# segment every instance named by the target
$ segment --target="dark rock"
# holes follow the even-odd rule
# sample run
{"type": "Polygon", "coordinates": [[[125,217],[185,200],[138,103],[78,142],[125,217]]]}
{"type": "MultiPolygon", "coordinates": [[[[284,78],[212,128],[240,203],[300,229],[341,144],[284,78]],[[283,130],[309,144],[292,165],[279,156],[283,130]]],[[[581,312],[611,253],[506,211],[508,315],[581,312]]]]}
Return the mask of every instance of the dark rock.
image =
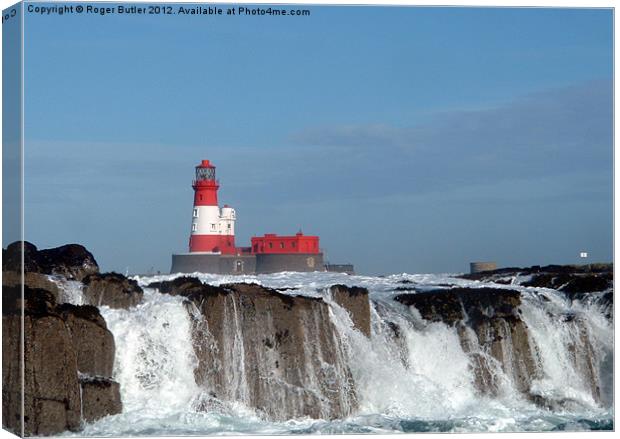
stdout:
{"type": "Polygon", "coordinates": [[[82,415],[84,420],[88,422],[94,421],[110,414],[121,413],[122,407],[120,396],[120,388],[118,383],[105,378],[87,379],[81,378],[80,381],[82,389],[82,415]]]}
{"type": "MultiPolygon", "coordinates": [[[[24,357],[25,363],[24,386],[24,431],[26,435],[49,435],[68,430],[77,432],[80,428],[80,397],[77,371],[76,367],[77,361],[71,338],[61,317],[52,310],[46,313],[45,309],[51,304],[48,300],[26,300],[24,323],[24,357]]],[[[32,294],[39,295],[39,291],[26,289],[25,295],[32,294]]],[[[15,337],[17,334],[7,333],[3,336],[15,337]]],[[[17,318],[3,316],[3,320],[17,318]]]]}
{"type": "MultiPolygon", "coordinates": [[[[20,333],[22,333],[22,324],[19,312],[14,314],[3,314],[2,325],[2,418],[3,428],[7,429],[18,435],[22,435],[22,389],[21,385],[22,381],[22,372],[23,364],[20,333]]],[[[6,306],[5,294],[3,294],[3,312],[6,306]]]]}
{"type": "Polygon", "coordinates": [[[215,292],[220,290],[212,286],[203,284],[198,278],[186,276],[181,276],[169,281],[154,282],[149,284],[147,288],[157,289],[162,293],[172,295],[179,295],[186,296],[194,292],[203,293],[213,287],[215,292]]]}
{"type": "Polygon", "coordinates": [[[396,295],[395,300],[406,305],[415,307],[424,319],[434,322],[442,322],[457,328],[463,349],[471,358],[478,390],[484,394],[496,394],[498,384],[492,372],[492,366],[478,349],[491,354],[502,366],[504,372],[510,374],[518,390],[524,393],[529,390],[532,380],[536,378],[539,372],[535,358],[535,353],[531,350],[527,326],[520,318],[518,308],[521,303],[520,292],[515,290],[491,288],[451,288],[422,293],[396,295]]]}
{"type": "MultiPolygon", "coordinates": [[[[92,254],[84,247],[78,244],[70,244],[43,250],[39,250],[32,244],[28,242],[23,242],[24,267],[24,271],[48,274],[61,275],[69,279],[81,280],[89,274],[98,272],[99,268],[92,254]]],[[[21,271],[21,266],[22,246],[20,241],[9,244],[3,254],[4,259],[3,264],[3,271],[21,271]]]]}
{"type": "Polygon", "coordinates": [[[564,285],[560,289],[560,291],[564,292],[569,296],[582,293],[588,293],[605,291],[605,290],[613,288],[613,273],[605,273],[603,274],[597,274],[581,276],[574,276],[564,285]]]}
{"type": "Polygon", "coordinates": [[[486,282],[503,283],[511,283],[506,277],[531,276],[531,279],[521,283],[522,286],[557,289],[568,294],[600,292],[613,288],[613,264],[590,264],[588,265],[562,265],[534,266],[525,268],[511,267],[486,272],[460,275],[462,278],[486,282]]]}
{"type": "Polygon", "coordinates": [[[24,314],[24,364],[24,435],[53,435],[67,430],[77,431],[81,428],[79,368],[110,374],[114,356],[113,344],[109,343],[111,335],[97,309],[89,306],[57,305],[53,293],[42,289],[35,289],[25,286],[23,301],[21,295],[20,285],[3,287],[3,426],[19,434],[21,427],[21,371],[22,363],[20,339],[22,333],[21,318],[22,307],[24,314]],[[99,348],[107,352],[96,352],[99,348]]]}
{"type": "Polygon", "coordinates": [[[439,321],[453,325],[457,322],[463,320],[465,311],[469,321],[475,324],[477,321],[486,319],[491,316],[498,318],[517,317],[517,309],[521,302],[521,292],[514,290],[495,288],[447,288],[449,289],[433,290],[422,293],[396,295],[395,300],[407,306],[414,306],[426,320],[439,321]]]}
{"type": "MultiPolygon", "coordinates": [[[[3,249],[3,271],[12,271],[21,272],[22,254],[22,241],[17,241],[8,245],[6,249],[3,249]]],[[[39,272],[40,269],[36,259],[37,249],[35,245],[23,240],[24,270],[26,272],[39,272]]]]}
{"type": "Polygon", "coordinates": [[[576,294],[598,292],[613,288],[613,273],[586,274],[564,273],[544,273],[542,274],[533,276],[532,279],[522,284],[523,286],[534,287],[539,287],[555,289],[564,292],[570,297],[576,294]]]}
{"type": "Polygon", "coordinates": [[[525,270],[521,268],[515,267],[507,267],[494,270],[485,271],[474,273],[469,273],[463,274],[457,277],[471,280],[488,281],[499,276],[503,276],[519,274],[525,270]]]}
{"type": "Polygon", "coordinates": [[[329,316],[329,305],[320,298],[287,295],[255,284],[230,284],[214,287],[183,276],[172,281],[148,285],[167,293],[186,297],[188,310],[193,320],[193,342],[198,364],[194,374],[198,384],[209,389],[222,401],[238,401],[255,408],[269,418],[279,420],[303,417],[330,419],[347,417],[356,408],[356,399],[345,351],[329,316]],[[241,355],[244,363],[237,363],[241,355]]]}
{"type": "Polygon", "coordinates": [[[424,319],[432,321],[441,321],[452,325],[463,319],[463,315],[461,303],[456,294],[446,294],[443,292],[451,290],[437,290],[429,292],[410,294],[402,294],[395,296],[395,300],[407,306],[414,306],[420,313],[424,319]]]}
{"type": "Polygon", "coordinates": [[[410,292],[415,291],[417,290],[413,287],[409,286],[399,286],[394,288],[394,291],[406,291],[410,292]]]}
{"type": "Polygon", "coordinates": [[[113,370],[115,350],[114,338],[96,307],[92,306],[76,306],[68,304],[64,304],[58,307],[70,333],[77,359],[77,370],[81,373],[96,376],[111,377],[113,370]]]}
{"type": "Polygon", "coordinates": [[[562,274],[560,278],[557,274],[543,273],[545,274],[535,275],[528,281],[524,282],[520,285],[528,287],[549,288],[554,289],[558,287],[564,283],[568,281],[568,277],[562,274]]]}
{"type": "Polygon", "coordinates": [[[84,297],[88,304],[96,306],[100,306],[104,305],[113,308],[122,308],[126,309],[136,305],[141,302],[143,295],[143,291],[136,281],[117,273],[97,273],[86,276],[83,280],[84,286],[83,293],[84,297]]]}
{"type": "Polygon", "coordinates": [[[23,280],[20,272],[16,271],[4,271],[2,275],[2,284],[6,286],[16,286],[21,285],[22,282],[32,289],[43,289],[53,294],[56,302],[61,303],[61,292],[56,283],[49,279],[47,275],[34,272],[25,272],[23,280]]]}
{"type": "Polygon", "coordinates": [[[569,333],[578,335],[572,339],[568,345],[568,351],[575,369],[587,384],[595,401],[601,403],[601,386],[596,359],[599,352],[595,349],[590,340],[588,334],[588,330],[584,321],[577,315],[571,315],[571,318],[564,321],[572,328],[569,333]]]}
{"type": "Polygon", "coordinates": [[[329,288],[335,302],[342,307],[347,310],[356,329],[357,329],[369,338],[371,334],[370,306],[367,289],[358,287],[348,287],[344,285],[335,285],[329,288]]]}
{"type": "Polygon", "coordinates": [[[399,358],[400,361],[405,368],[409,368],[409,349],[407,344],[407,340],[400,325],[395,322],[390,320],[390,314],[383,303],[379,302],[374,302],[373,307],[380,316],[379,325],[379,332],[390,338],[394,344],[387,343],[385,347],[391,352],[393,357],[399,358]]]}
{"type": "Polygon", "coordinates": [[[98,265],[93,255],[84,247],[78,244],[70,244],[39,251],[36,257],[37,261],[42,268],[44,273],[61,275],[69,279],[81,280],[88,275],[99,271],[98,265]]]}

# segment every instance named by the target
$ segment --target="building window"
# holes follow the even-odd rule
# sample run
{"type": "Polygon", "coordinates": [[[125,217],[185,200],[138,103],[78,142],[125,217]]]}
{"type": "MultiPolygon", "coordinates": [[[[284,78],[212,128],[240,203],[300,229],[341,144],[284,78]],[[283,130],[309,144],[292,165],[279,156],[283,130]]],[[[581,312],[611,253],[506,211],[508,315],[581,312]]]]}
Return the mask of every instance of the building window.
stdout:
{"type": "Polygon", "coordinates": [[[211,229],[212,231],[216,230],[216,224],[212,223],[211,225],[211,229]]]}
{"type": "Polygon", "coordinates": [[[197,229],[197,225],[196,223],[192,223],[192,230],[194,233],[197,229]]]}
{"type": "Polygon", "coordinates": [[[292,242],[292,247],[295,248],[296,247],[296,243],[294,242],[292,242]]]}
{"type": "Polygon", "coordinates": [[[193,210],[193,217],[196,218],[198,217],[198,209],[196,208],[194,209],[193,210]]]}
{"type": "Polygon", "coordinates": [[[231,227],[231,224],[229,223],[228,222],[227,227],[230,231],[231,227]]]}
{"type": "Polygon", "coordinates": [[[280,242],[280,248],[283,249],[285,248],[285,246],[284,242],[280,242]]]}
{"type": "Polygon", "coordinates": [[[271,242],[270,241],[269,246],[270,249],[273,248],[273,243],[271,242]]]}

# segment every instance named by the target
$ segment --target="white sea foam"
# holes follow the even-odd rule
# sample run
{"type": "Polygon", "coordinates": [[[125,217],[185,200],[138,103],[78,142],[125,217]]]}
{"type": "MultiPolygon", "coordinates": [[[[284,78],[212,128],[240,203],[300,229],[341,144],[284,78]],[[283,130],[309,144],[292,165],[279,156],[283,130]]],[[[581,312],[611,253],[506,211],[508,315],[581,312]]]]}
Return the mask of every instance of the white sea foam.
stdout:
{"type": "MultiPolygon", "coordinates": [[[[252,282],[273,288],[290,288],[284,294],[323,297],[330,305],[332,318],[347,352],[359,402],[359,409],[348,419],[330,421],[306,419],[272,423],[263,419],[242,403],[243,388],[238,388],[240,402],[213,404],[210,412],[197,411],[195,405],[205,397],[205,390],[196,385],[193,370],[196,363],[190,335],[190,319],[182,298],[169,296],[147,288],[141,304],[128,310],[100,309],[115,338],[116,354],[114,377],[121,385],[123,413],[108,417],[86,426],[81,435],[173,435],[325,433],[374,433],[424,431],[522,431],[611,427],[613,416],[611,402],[602,405],[594,401],[583,379],[571,366],[569,345],[578,341],[580,331],[586,331],[601,362],[613,350],[612,326],[595,305],[572,304],[552,290],[493,284],[495,288],[518,289],[523,292],[523,318],[528,327],[544,373],[534,383],[532,391],[551,398],[575,400],[574,406],[555,413],[537,407],[516,393],[509,377],[497,370],[503,389],[496,398],[482,397],[476,392],[469,357],[463,350],[456,329],[443,324],[424,321],[414,309],[409,309],[392,300],[398,286],[418,291],[451,286],[481,286],[480,282],[455,278],[448,275],[419,275],[401,274],[384,277],[352,276],[335,273],[279,273],[270,275],[238,276],[196,274],[203,282],[215,285],[233,282],[252,282]],[[328,287],[335,284],[367,287],[374,303],[371,311],[372,335],[369,339],[356,330],[346,311],[334,303],[328,293],[328,287]],[[577,314],[583,324],[577,329],[550,316],[577,314]],[[397,340],[390,323],[400,328],[397,340]]],[[[173,279],[177,274],[135,278],[143,288],[152,282],[173,279]]],[[[235,348],[244,342],[232,336],[231,354],[237,359],[230,364],[240,368],[243,358],[235,348]]],[[[610,386],[601,372],[600,386],[610,386]]]]}

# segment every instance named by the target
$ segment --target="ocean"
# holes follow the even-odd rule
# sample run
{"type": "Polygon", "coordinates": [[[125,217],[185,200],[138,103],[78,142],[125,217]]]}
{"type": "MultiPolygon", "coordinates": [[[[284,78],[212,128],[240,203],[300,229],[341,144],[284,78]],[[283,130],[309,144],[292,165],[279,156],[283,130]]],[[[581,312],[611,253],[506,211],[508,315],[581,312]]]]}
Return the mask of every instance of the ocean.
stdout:
{"type": "MultiPolygon", "coordinates": [[[[153,282],[173,279],[176,275],[139,276],[133,277],[146,290],[142,303],[130,309],[112,309],[103,305],[100,310],[115,338],[116,354],[113,378],[120,383],[123,412],[86,425],[82,432],[68,436],[113,436],[281,434],[452,432],[584,431],[613,429],[613,324],[596,301],[571,301],[555,290],[520,286],[517,278],[512,285],[486,285],[521,291],[520,317],[526,323],[540,373],[531,383],[531,391],[545,400],[561,402],[545,408],[533,402],[516,389],[517,383],[499,366],[493,369],[497,392],[483,395],[476,389],[471,352],[466,353],[456,328],[444,323],[424,320],[416,310],[395,302],[394,296],[401,293],[423,294],[424,290],[455,287],[483,287],[484,283],[459,278],[449,274],[397,274],[381,277],[316,272],[245,276],[194,274],[204,282],[215,285],[237,282],[250,282],[281,290],[284,294],[320,297],[330,304],[330,317],[346,350],[346,356],[357,398],[357,408],[345,419],[327,420],[306,418],[273,422],[242,401],[214,400],[207,389],[197,386],[193,372],[197,362],[191,339],[191,317],[182,297],[163,294],[146,286],[153,282]],[[366,287],[371,301],[371,338],[366,337],[354,328],[348,314],[331,300],[328,287],[337,284],[366,287]],[[585,355],[595,369],[596,383],[583,375],[575,365],[585,355]],[[399,348],[386,328],[388,323],[399,328],[399,348]],[[585,336],[592,351],[580,352],[579,347],[585,336]],[[557,316],[568,316],[583,323],[578,327],[557,316]],[[594,399],[592,386],[597,386],[600,397],[594,399]]],[[[233,359],[230,367],[239,369],[240,379],[230,385],[243,386],[243,352],[236,350],[244,334],[236,334],[231,349],[233,359]]],[[[66,301],[81,305],[81,283],[67,281],[62,283],[66,301]]]]}

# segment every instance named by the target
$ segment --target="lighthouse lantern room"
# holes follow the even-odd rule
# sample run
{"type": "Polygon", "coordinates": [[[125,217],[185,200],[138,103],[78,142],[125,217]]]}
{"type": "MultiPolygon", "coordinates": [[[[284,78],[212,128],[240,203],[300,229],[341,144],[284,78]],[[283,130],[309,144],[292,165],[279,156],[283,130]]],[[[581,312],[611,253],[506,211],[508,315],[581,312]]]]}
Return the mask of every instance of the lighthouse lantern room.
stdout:
{"type": "Polygon", "coordinates": [[[216,178],[215,167],[207,160],[203,160],[195,169],[195,180],[193,181],[194,199],[189,247],[190,253],[212,253],[235,254],[235,210],[227,205],[220,209],[217,194],[220,185],[216,178]]]}

